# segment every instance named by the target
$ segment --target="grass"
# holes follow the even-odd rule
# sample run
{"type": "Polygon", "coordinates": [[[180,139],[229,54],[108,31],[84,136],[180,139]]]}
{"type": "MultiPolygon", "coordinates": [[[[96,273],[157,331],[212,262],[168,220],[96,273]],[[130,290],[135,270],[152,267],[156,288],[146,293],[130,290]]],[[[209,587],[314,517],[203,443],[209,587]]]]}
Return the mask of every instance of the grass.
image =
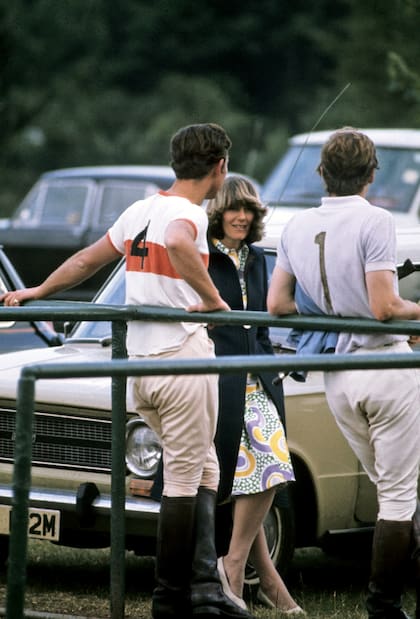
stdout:
{"type": "MultiPolygon", "coordinates": [[[[102,619],[110,616],[109,560],[110,550],[82,550],[63,548],[44,542],[30,540],[28,553],[27,582],[25,597],[25,610],[32,611],[102,619]]],[[[367,619],[364,607],[365,591],[369,571],[368,558],[361,556],[353,558],[327,556],[316,548],[297,550],[287,581],[291,593],[308,614],[308,619],[367,619]]],[[[150,619],[150,602],[154,581],[153,571],[154,561],[151,557],[139,558],[127,552],[125,582],[125,618],[150,619]]],[[[280,619],[282,615],[275,610],[268,609],[253,601],[253,592],[248,589],[245,593],[251,612],[259,619],[280,619]]],[[[4,607],[6,603],[6,573],[4,569],[0,574],[0,606],[4,607]]],[[[413,589],[408,589],[405,598],[405,608],[407,612],[413,612],[415,601],[413,589]]]]}

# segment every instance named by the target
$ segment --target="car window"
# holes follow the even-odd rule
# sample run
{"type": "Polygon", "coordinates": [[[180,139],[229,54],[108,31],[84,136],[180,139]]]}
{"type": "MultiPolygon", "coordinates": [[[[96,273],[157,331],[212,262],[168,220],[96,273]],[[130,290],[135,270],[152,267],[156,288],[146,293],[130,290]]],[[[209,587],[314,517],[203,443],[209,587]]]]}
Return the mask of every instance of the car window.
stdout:
{"type": "Polygon", "coordinates": [[[158,191],[159,187],[155,183],[145,182],[119,183],[116,182],[103,184],[98,219],[95,223],[107,228],[111,226],[119,216],[125,209],[136,201],[144,199],[158,191]]]}
{"type": "Polygon", "coordinates": [[[36,216],[37,204],[38,204],[41,191],[41,183],[37,182],[24,198],[14,214],[12,220],[12,225],[30,225],[36,223],[36,216]]]}
{"type": "MultiPolygon", "coordinates": [[[[19,350],[52,346],[56,346],[62,343],[62,339],[54,330],[50,323],[43,321],[10,320],[8,321],[0,321],[0,354],[19,350]]],[[[4,293],[8,291],[23,287],[23,283],[16,271],[4,252],[0,249],[0,294],[4,293]]]]}
{"type": "MultiPolygon", "coordinates": [[[[321,197],[326,194],[321,179],[316,170],[320,160],[321,145],[293,145],[288,150],[283,158],[263,185],[262,192],[263,201],[273,204],[283,204],[302,208],[320,205],[321,197]]],[[[374,204],[395,212],[408,212],[415,194],[419,188],[420,172],[420,150],[396,148],[377,147],[377,156],[380,169],[376,171],[374,183],[370,187],[366,198],[374,204]]]]}
{"type": "Polygon", "coordinates": [[[416,191],[419,187],[420,169],[420,151],[390,148],[377,148],[377,154],[379,169],[376,173],[374,182],[370,187],[367,195],[367,199],[377,206],[398,212],[408,212],[416,191]]]}
{"type": "Polygon", "coordinates": [[[420,271],[416,271],[400,280],[399,281],[399,291],[400,295],[403,299],[407,299],[417,303],[420,299],[420,271]]]}
{"type": "Polygon", "coordinates": [[[74,184],[68,185],[64,183],[56,186],[48,186],[46,191],[40,220],[44,223],[65,225],[76,225],[81,223],[88,194],[88,187],[84,185],[78,185],[74,184]]]}
{"type": "Polygon", "coordinates": [[[276,252],[273,250],[266,250],[265,253],[265,257],[267,269],[268,285],[270,284],[271,280],[272,273],[274,269],[276,260],[276,252]]]}
{"type": "Polygon", "coordinates": [[[295,206],[308,207],[318,203],[324,192],[322,183],[316,169],[319,163],[320,151],[320,146],[297,146],[291,146],[285,154],[262,187],[261,194],[264,202],[286,204],[295,206]]]}
{"type": "MultiPolygon", "coordinates": [[[[110,305],[123,305],[125,302],[125,267],[124,260],[118,265],[104,285],[102,289],[94,299],[95,302],[110,305]]],[[[71,339],[89,339],[102,340],[111,337],[112,331],[111,322],[107,321],[86,321],[77,324],[71,333],[71,339]]]]}
{"type": "Polygon", "coordinates": [[[14,217],[14,225],[25,225],[30,226],[39,225],[39,223],[59,225],[63,226],[80,224],[83,218],[84,212],[87,202],[91,185],[89,182],[82,182],[53,181],[48,183],[44,182],[38,183],[29,193],[18,208],[14,217]]]}
{"type": "Polygon", "coordinates": [[[9,289],[6,283],[6,281],[4,277],[3,276],[2,268],[0,264],[0,294],[4,294],[4,293],[8,292],[9,289]]]}

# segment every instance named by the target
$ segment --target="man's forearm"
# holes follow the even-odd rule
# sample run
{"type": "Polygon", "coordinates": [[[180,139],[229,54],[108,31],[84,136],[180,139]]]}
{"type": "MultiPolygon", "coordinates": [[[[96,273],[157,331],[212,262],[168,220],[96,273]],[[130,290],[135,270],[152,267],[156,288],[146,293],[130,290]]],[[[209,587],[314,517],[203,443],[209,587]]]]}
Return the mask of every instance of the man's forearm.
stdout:
{"type": "Polygon", "coordinates": [[[48,276],[38,287],[40,297],[46,297],[58,292],[71,288],[81,283],[90,277],[99,270],[100,266],[96,266],[86,263],[77,253],[67,260],[48,276]]]}

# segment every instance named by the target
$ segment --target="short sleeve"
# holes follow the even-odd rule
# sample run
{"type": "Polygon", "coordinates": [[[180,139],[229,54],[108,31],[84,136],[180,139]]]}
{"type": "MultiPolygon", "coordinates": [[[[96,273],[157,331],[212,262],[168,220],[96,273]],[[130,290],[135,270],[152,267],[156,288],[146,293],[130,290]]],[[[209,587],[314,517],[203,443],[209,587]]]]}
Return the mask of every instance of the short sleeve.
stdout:
{"type": "Polygon", "coordinates": [[[124,211],[109,229],[107,234],[110,241],[116,250],[122,254],[124,254],[124,243],[125,239],[124,236],[124,218],[127,211],[124,211]]]}
{"type": "Polygon", "coordinates": [[[368,272],[378,270],[396,270],[396,235],[394,218],[391,214],[382,209],[377,209],[375,215],[367,220],[364,232],[365,262],[365,271],[368,272]]]}
{"type": "Polygon", "coordinates": [[[277,246],[277,251],[276,266],[293,275],[293,270],[290,263],[288,256],[287,246],[288,232],[288,225],[284,228],[277,246]]]}

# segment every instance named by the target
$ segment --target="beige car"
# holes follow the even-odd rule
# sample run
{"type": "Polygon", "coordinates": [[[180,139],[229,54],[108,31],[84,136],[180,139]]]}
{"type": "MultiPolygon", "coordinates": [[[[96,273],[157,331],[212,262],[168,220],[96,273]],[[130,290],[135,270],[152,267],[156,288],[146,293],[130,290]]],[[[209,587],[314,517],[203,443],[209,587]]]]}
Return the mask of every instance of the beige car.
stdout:
{"type": "MultiPolygon", "coordinates": [[[[110,378],[84,379],[39,380],[36,386],[36,408],[33,441],[32,483],[30,493],[29,536],[65,545],[84,547],[106,547],[110,544],[111,462],[110,378]]],[[[310,373],[304,384],[287,377],[284,381],[288,438],[297,481],[290,485],[290,509],[279,502],[275,503],[265,524],[272,555],[279,569],[285,570],[290,561],[295,547],[316,546],[331,548],[334,540],[369,532],[376,515],[375,491],[340,433],[325,402],[322,373],[310,373]]],[[[105,322],[83,322],[73,326],[62,345],[28,350],[0,355],[0,558],[4,561],[7,556],[12,485],[17,381],[22,367],[31,363],[82,362],[109,360],[111,356],[110,324],[105,322]]],[[[130,409],[127,414],[126,447],[126,547],[140,555],[154,555],[159,503],[150,498],[149,492],[160,459],[160,446],[157,437],[130,409]]],[[[122,304],[124,299],[124,269],[120,264],[97,297],[97,303],[122,304]]],[[[286,335],[282,329],[272,329],[272,337],[280,355],[286,335]]],[[[267,242],[266,255],[270,271],[275,259],[275,250],[267,242]]],[[[253,574],[250,568],[248,580],[253,583],[253,574]]]]}

